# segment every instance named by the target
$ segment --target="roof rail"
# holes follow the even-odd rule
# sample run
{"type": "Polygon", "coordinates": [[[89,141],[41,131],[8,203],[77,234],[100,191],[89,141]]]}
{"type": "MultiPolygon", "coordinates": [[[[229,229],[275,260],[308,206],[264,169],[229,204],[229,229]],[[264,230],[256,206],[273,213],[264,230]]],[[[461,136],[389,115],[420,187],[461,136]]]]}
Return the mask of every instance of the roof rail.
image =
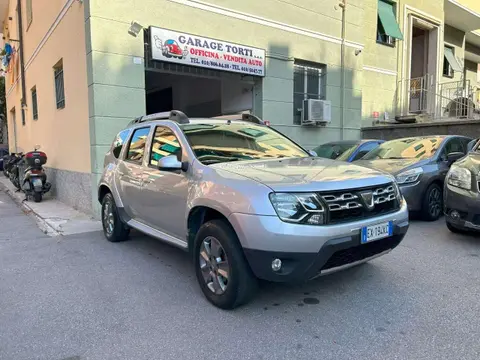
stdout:
{"type": "Polygon", "coordinates": [[[174,110],[167,112],[162,112],[143,116],[135,118],[134,120],[129,123],[130,126],[136,124],[150,121],[161,120],[169,120],[174,121],[180,124],[187,124],[190,122],[188,117],[182,112],[178,110],[174,110]]]}
{"type": "Polygon", "coordinates": [[[245,113],[239,113],[241,114],[223,115],[214,117],[214,119],[221,119],[230,120],[234,121],[234,120],[250,122],[261,125],[269,125],[269,123],[265,121],[264,121],[259,117],[251,114],[245,113]]]}

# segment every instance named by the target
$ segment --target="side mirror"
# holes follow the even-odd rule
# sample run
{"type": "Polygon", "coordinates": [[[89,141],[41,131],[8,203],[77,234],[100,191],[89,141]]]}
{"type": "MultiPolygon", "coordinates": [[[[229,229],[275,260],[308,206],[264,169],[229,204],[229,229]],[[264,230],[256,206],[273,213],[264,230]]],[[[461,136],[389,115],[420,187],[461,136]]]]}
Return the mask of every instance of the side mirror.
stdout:
{"type": "Polygon", "coordinates": [[[35,145],[34,150],[36,151],[40,149],[42,147],[39,145],[35,145]]]}
{"type": "Polygon", "coordinates": [[[451,165],[458,160],[464,157],[466,155],[461,152],[452,152],[447,155],[447,161],[449,166],[451,165]]]}
{"type": "Polygon", "coordinates": [[[308,150],[308,154],[313,157],[318,157],[318,154],[313,150],[308,150]]]}
{"type": "Polygon", "coordinates": [[[172,171],[181,170],[186,171],[188,168],[188,163],[183,163],[179,161],[176,155],[170,155],[160,159],[157,166],[159,170],[164,171],[172,171]]]}

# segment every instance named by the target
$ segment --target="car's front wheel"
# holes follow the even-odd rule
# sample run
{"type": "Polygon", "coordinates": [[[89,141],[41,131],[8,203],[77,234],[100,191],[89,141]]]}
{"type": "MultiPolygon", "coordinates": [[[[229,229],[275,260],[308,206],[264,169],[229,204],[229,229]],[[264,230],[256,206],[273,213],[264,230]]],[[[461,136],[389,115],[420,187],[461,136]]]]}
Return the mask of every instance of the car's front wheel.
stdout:
{"type": "Polygon", "coordinates": [[[194,244],[194,260],[196,276],[202,291],[208,300],[217,307],[224,309],[232,309],[249,301],[255,292],[257,285],[257,280],[253,274],[246,260],[237,237],[230,225],[224,221],[220,220],[212,220],[201,226],[196,236],[194,244]]]}
{"type": "Polygon", "coordinates": [[[438,220],[441,215],[443,207],[443,196],[441,187],[435,183],[430,185],[425,193],[422,209],[422,215],[425,221],[434,221],[438,220]]]}
{"type": "Polygon", "coordinates": [[[121,220],[119,216],[117,208],[113,197],[111,193],[109,193],[104,196],[102,203],[102,222],[104,234],[108,241],[112,242],[116,242],[125,241],[128,237],[129,233],[129,229],[121,220]]]}

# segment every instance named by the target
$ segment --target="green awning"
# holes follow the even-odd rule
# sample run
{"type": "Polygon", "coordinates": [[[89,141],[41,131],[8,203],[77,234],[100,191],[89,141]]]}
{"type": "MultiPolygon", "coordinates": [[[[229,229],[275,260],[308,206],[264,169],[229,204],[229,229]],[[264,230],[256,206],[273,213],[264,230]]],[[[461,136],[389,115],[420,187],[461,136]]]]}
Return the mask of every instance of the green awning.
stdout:
{"type": "Polygon", "coordinates": [[[378,15],[381,23],[384,29],[386,35],[399,40],[403,40],[403,35],[397,22],[393,4],[380,0],[379,0],[378,5],[378,15]]]}
{"type": "Polygon", "coordinates": [[[445,57],[452,68],[455,72],[462,72],[463,70],[459,63],[458,62],[454,54],[453,49],[449,47],[445,47],[444,50],[445,57]]]}

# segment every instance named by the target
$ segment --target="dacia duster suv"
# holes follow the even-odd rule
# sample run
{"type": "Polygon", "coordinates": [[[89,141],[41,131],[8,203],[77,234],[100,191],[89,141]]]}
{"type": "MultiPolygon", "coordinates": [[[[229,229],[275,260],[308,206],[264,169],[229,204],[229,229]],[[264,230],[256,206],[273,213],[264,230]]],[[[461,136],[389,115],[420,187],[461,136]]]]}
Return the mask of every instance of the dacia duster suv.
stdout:
{"type": "Polygon", "coordinates": [[[103,175],[99,184],[98,199],[102,206],[102,222],[106,238],[113,242],[126,240],[132,228],[192,253],[197,279],[206,298],[220,308],[231,309],[248,301],[255,291],[257,278],[277,282],[299,282],[353,266],[390,252],[403,240],[409,226],[407,206],[392,176],[355,165],[316,157],[254,116],[243,114],[236,118],[190,119],[178,110],[137,118],[117,136],[105,158],[103,175]]]}

